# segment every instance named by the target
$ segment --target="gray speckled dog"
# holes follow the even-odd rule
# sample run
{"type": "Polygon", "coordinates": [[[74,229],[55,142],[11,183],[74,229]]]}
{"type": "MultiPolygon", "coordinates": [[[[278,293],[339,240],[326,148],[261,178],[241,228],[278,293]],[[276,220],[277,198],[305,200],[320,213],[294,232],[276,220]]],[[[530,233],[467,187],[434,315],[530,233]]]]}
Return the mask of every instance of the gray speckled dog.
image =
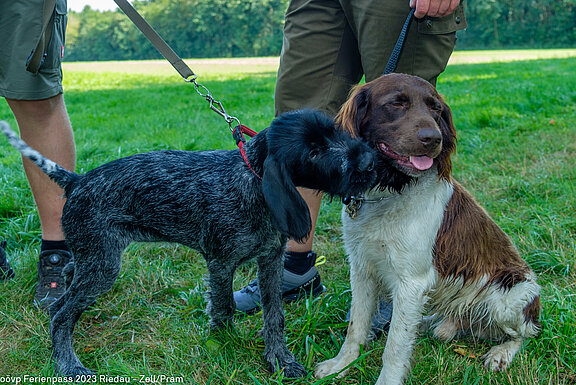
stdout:
{"type": "Polygon", "coordinates": [[[231,323],[235,309],[232,287],[234,272],[239,265],[253,258],[257,260],[264,319],[263,337],[266,346],[264,356],[272,371],[282,369],[287,377],[305,376],[306,371],[287,348],[284,337],[284,317],[281,293],[281,282],[285,244],[289,237],[302,241],[311,229],[311,219],[307,207],[295,187],[300,186],[323,191],[331,195],[342,196],[359,193],[371,187],[375,179],[375,153],[368,145],[335,128],[333,121],[317,111],[307,110],[283,114],[244,146],[252,172],[238,150],[223,150],[198,152],[178,151],[162,151],[138,154],[113,161],[81,175],[70,172],[44,157],[20,140],[5,122],[0,122],[0,127],[13,146],[31,160],[64,189],[66,200],[62,221],[68,244],[74,255],[75,264],[73,280],[64,295],[50,307],[53,359],[58,373],[69,376],[93,373],[81,364],[72,347],[73,330],[82,313],[93,303],[96,297],[109,290],[120,272],[122,251],[133,241],[168,241],[183,244],[201,252],[207,263],[210,288],[208,306],[211,328],[216,329],[231,323]]]}

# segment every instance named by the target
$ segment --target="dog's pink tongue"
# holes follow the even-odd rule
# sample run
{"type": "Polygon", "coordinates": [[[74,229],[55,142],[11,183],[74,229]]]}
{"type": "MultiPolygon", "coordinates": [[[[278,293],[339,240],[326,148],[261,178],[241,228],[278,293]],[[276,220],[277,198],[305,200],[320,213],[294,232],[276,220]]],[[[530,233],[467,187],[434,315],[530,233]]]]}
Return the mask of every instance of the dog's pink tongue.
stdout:
{"type": "Polygon", "coordinates": [[[433,159],[427,156],[410,156],[410,161],[415,168],[422,171],[425,170],[429,169],[433,164],[433,159]]]}

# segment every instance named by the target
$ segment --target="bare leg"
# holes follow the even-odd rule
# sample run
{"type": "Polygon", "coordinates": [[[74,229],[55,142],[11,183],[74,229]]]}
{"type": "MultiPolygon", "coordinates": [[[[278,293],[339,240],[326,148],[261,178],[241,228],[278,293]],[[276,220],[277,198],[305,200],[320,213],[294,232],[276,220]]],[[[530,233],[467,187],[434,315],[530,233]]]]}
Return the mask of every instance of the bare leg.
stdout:
{"type": "MultiPolygon", "coordinates": [[[[33,101],[6,99],[18,123],[21,137],[32,147],[69,170],[74,170],[76,156],[75,152],[74,137],[62,94],[51,98],[33,101]]],[[[28,159],[24,159],[23,164],[37,206],[42,228],[42,237],[46,240],[64,240],[64,236],[60,222],[64,200],[62,199],[63,191],[32,163],[28,159]]]]}
{"type": "Polygon", "coordinates": [[[295,252],[310,252],[313,248],[314,234],[317,220],[319,213],[322,198],[322,194],[317,192],[318,191],[302,188],[298,188],[299,192],[308,206],[310,213],[312,223],[312,227],[310,232],[305,242],[301,243],[295,242],[293,239],[288,242],[287,250],[295,252]]]}

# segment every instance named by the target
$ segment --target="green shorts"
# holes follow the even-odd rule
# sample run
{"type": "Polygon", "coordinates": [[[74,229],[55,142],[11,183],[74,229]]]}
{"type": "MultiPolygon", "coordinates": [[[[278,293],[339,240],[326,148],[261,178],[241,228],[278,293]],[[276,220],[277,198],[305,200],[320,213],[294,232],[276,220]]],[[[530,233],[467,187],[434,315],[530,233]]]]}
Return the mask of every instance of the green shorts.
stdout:
{"type": "Polygon", "coordinates": [[[37,74],[26,71],[27,60],[39,41],[42,28],[42,22],[43,0],[27,0],[25,1],[2,1],[2,9],[0,13],[0,73],[0,95],[6,98],[22,100],[37,100],[49,98],[62,92],[62,75],[61,64],[64,50],[65,34],[67,19],[67,0],[57,0],[53,25],[47,28],[53,28],[53,33],[46,52],[47,55],[37,74]]]}
{"type": "MultiPolygon", "coordinates": [[[[382,75],[409,11],[409,0],[291,0],[285,18],[284,37],[275,95],[276,114],[307,107],[320,109],[334,115],[346,99],[351,88],[365,76],[367,82],[382,75]]],[[[419,76],[434,84],[439,74],[444,71],[456,41],[456,31],[467,27],[462,3],[453,14],[442,18],[426,18],[412,21],[395,71],[419,76]]]]}

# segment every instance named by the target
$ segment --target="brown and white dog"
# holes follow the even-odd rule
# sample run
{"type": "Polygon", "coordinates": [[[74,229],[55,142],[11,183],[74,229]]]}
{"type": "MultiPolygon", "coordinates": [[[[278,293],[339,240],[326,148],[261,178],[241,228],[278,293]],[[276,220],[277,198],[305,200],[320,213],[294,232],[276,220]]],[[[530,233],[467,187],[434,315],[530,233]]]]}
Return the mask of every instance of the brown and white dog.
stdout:
{"type": "Polygon", "coordinates": [[[450,156],[455,146],[455,132],[450,109],[429,83],[417,77],[393,73],[357,87],[336,118],[343,128],[368,141],[370,145],[379,150],[379,185],[352,201],[342,215],[345,247],[351,266],[351,285],[352,293],[351,316],[346,339],[337,357],[319,364],[316,370],[317,378],[344,371],[358,357],[361,344],[365,343],[371,326],[371,317],[380,299],[392,299],[393,314],[383,357],[383,365],[377,384],[401,384],[407,372],[418,327],[426,310],[435,315],[434,336],[447,341],[462,334],[501,342],[484,355],[484,364],[493,371],[503,370],[508,366],[526,338],[537,336],[539,330],[540,288],[532,271],[522,259],[509,239],[465,189],[451,177],[452,166],[450,156]]]}

